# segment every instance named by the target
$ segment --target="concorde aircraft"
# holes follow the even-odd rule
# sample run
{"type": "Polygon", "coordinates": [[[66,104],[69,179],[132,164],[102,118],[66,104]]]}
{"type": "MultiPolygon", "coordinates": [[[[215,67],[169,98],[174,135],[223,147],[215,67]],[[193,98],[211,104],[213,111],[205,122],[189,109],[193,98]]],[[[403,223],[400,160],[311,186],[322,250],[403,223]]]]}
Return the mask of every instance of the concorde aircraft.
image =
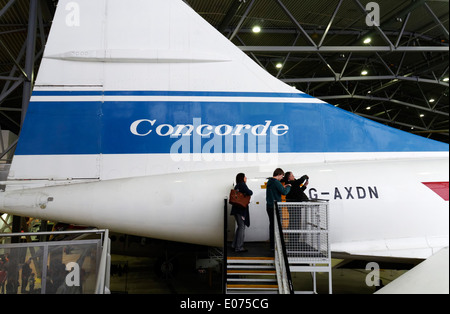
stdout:
{"type": "Polygon", "coordinates": [[[254,193],[250,207],[252,222],[245,241],[265,241],[269,238],[264,184],[278,166],[299,176],[309,174],[310,182],[307,192],[311,198],[329,199],[331,215],[330,238],[332,253],[385,257],[427,258],[448,244],[449,226],[448,184],[449,178],[449,146],[376,123],[335,107],[291,87],[268,74],[181,0],[60,0],[56,13],[4,192],[0,192],[0,212],[110,229],[117,232],[174,241],[220,247],[223,235],[223,201],[228,195],[237,173],[244,172],[254,193]]]}

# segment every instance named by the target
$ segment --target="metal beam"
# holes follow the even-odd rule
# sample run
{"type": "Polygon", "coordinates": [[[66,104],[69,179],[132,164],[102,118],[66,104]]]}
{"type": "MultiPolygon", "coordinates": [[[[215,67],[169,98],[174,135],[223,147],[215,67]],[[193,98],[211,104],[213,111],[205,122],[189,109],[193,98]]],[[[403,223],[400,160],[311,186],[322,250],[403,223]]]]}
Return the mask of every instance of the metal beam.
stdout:
{"type": "Polygon", "coordinates": [[[432,10],[427,3],[424,3],[424,5],[427,10],[430,14],[438,26],[440,26],[440,27],[443,32],[443,33],[448,40],[449,38],[449,32],[445,26],[442,23],[432,10]]]}
{"type": "Polygon", "coordinates": [[[23,110],[20,108],[16,108],[4,107],[0,107],[0,111],[9,111],[20,112],[23,110]]]}
{"type": "Polygon", "coordinates": [[[1,48],[3,48],[7,55],[8,55],[15,65],[20,71],[23,76],[28,79],[27,73],[26,72],[21,66],[19,63],[14,57],[8,47],[4,44],[2,40],[0,38],[0,44],[1,48]]]}
{"type": "Polygon", "coordinates": [[[10,0],[0,11],[0,18],[2,17],[15,2],[17,0],[10,0]]]}
{"type": "MultiPolygon", "coordinates": [[[[423,131],[427,131],[427,129],[422,126],[418,126],[401,122],[396,121],[374,116],[356,112],[354,112],[354,114],[367,118],[390,124],[403,126],[405,127],[422,130],[423,131]]],[[[444,132],[443,132],[444,134],[446,133],[444,132]]]]}
{"type": "MultiPolygon", "coordinates": [[[[16,61],[9,74],[9,77],[14,77],[14,76],[19,69],[16,64],[22,59],[25,53],[26,49],[26,43],[24,43],[16,59],[14,60],[16,61]]],[[[13,80],[11,79],[12,80],[7,80],[7,81],[4,85],[2,90],[0,94],[0,96],[7,91],[10,85],[13,80]]],[[[18,79],[20,80],[21,78],[23,82],[24,78],[25,77],[22,77],[18,79]]],[[[0,103],[1,105],[1,100],[0,103]]]]}
{"type": "Polygon", "coordinates": [[[17,144],[19,139],[16,139],[11,145],[2,152],[0,154],[0,159],[1,159],[7,154],[14,148],[15,148],[17,144]]]}
{"type": "MultiPolygon", "coordinates": [[[[385,42],[389,45],[390,49],[391,50],[393,50],[395,48],[393,44],[387,36],[383,31],[378,25],[374,25],[374,27],[376,30],[381,36],[385,42]]],[[[368,13],[365,8],[360,2],[359,0],[354,0],[354,1],[360,9],[364,15],[365,16],[367,16],[368,13]]]]}
{"type": "Polygon", "coordinates": [[[292,14],[282,2],[281,0],[275,0],[275,1],[281,8],[289,18],[290,19],[292,23],[294,23],[297,28],[303,35],[311,44],[312,46],[317,48],[317,46],[315,43],[305,30],[301,25],[295,18],[292,14]]]}
{"type": "Polygon", "coordinates": [[[331,18],[331,19],[328,24],[326,30],[325,30],[320,42],[318,46],[320,47],[322,46],[325,39],[329,31],[336,16],[342,4],[343,0],[340,0],[331,18]]]}
{"type": "Polygon", "coordinates": [[[27,75],[27,79],[24,83],[23,90],[22,109],[21,126],[23,124],[28,107],[29,102],[31,97],[32,90],[34,82],[34,60],[35,56],[36,36],[37,31],[38,11],[38,0],[30,0],[29,16],[28,25],[27,43],[25,63],[25,71],[27,75]]]}
{"type": "Polygon", "coordinates": [[[431,112],[431,113],[445,116],[449,116],[449,113],[436,110],[433,110],[429,108],[413,104],[403,101],[387,98],[370,96],[354,95],[338,95],[334,96],[322,96],[324,97],[317,96],[317,99],[318,98],[325,101],[326,100],[349,99],[360,99],[365,100],[380,101],[389,102],[417,109],[426,112],[431,112]]]}
{"type": "Polygon", "coordinates": [[[9,95],[10,94],[19,86],[25,81],[23,80],[25,79],[21,78],[15,82],[10,88],[4,91],[0,94],[0,105],[9,95]]]}
{"type": "Polygon", "coordinates": [[[399,32],[397,40],[395,46],[396,47],[398,47],[403,36],[403,34],[405,30],[407,24],[409,20],[411,13],[410,11],[405,18],[405,22],[404,20],[400,33],[399,32]]]}
{"type": "Polygon", "coordinates": [[[330,52],[332,53],[345,52],[358,52],[360,53],[375,52],[444,52],[448,53],[450,51],[448,46],[420,46],[402,47],[392,48],[389,46],[325,46],[321,47],[303,46],[238,46],[242,51],[247,52],[273,52],[286,53],[290,52],[299,53],[330,52]]]}
{"type": "Polygon", "coordinates": [[[237,13],[243,4],[244,2],[241,0],[234,0],[234,1],[226,14],[218,28],[219,32],[223,33],[226,29],[230,23],[233,18],[237,13]]]}
{"type": "MultiPolygon", "coordinates": [[[[279,78],[285,65],[289,58],[291,53],[288,53],[284,60],[282,64],[282,66],[279,70],[276,76],[278,78],[279,78]]],[[[300,37],[300,34],[297,34],[297,36],[294,41],[293,46],[296,45],[297,42],[300,37]]]]}
{"type": "Polygon", "coordinates": [[[407,81],[423,83],[436,84],[444,86],[449,88],[449,83],[441,81],[410,76],[411,77],[390,75],[384,76],[358,76],[338,77],[324,77],[306,78],[302,78],[282,79],[283,82],[288,83],[309,83],[313,82],[316,83],[327,82],[350,81],[362,81],[385,80],[392,80],[407,81]]]}
{"type": "MultiPolygon", "coordinates": [[[[362,32],[361,30],[351,30],[331,29],[327,32],[327,36],[331,35],[354,36],[358,38],[354,43],[360,42],[361,38],[362,32]]],[[[405,30],[402,35],[402,37],[410,37],[410,36],[426,41],[435,43],[437,45],[441,44],[441,42],[435,38],[427,35],[414,32],[407,31],[405,30]]],[[[293,28],[264,28],[261,33],[268,34],[296,34],[298,33],[297,29],[293,28]]],[[[322,35],[322,38],[325,33],[325,30],[317,29],[316,28],[312,30],[308,29],[304,31],[308,34],[322,35]]],[[[398,37],[400,33],[394,30],[387,30],[383,32],[389,36],[393,36],[398,37]]],[[[239,30],[239,33],[253,34],[252,28],[244,27],[239,30]]],[[[231,33],[235,28],[229,28],[225,30],[225,33],[231,33]]],[[[366,37],[367,35],[363,36],[366,37]]]]}
{"type": "Polygon", "coordinates": [[[8,76],[0,76],[0,80],[13,81],[17,81],[22,80],[24,79],[16,77],[8,76]]]}
{"type": "Polygon", "coordinates": [[[232,40],[237,34],[240,30],[244,21],[247,17],[255,2],[255,0],[252,0],[252,1],[248,6],[245,12],[238,23],[236,27],[229,38],[229,40],[232,40]]]}
{"type": "Polygon", "coordinates": [[[0,115],[4,117],[8,120],[14,125],[20,128],[20,125],[15,121],[17,120],[13,119],[6,114],[2,111],[0,111],[0,115]]]}

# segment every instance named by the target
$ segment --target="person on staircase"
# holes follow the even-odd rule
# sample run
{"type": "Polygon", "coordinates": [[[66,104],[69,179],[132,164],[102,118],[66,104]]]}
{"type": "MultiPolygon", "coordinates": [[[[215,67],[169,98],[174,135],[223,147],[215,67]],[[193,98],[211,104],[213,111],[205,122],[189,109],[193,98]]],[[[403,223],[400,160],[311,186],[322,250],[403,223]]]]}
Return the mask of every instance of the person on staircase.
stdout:
{"type": "MultiPolygon", "coordinates": [[[[247,249],[244,248],[245,234],[245,226],[250,227],[250,219],[249,206],[245,207],[245,208],[239,205],[233,205],[231,210],[231,214],[235,217],[237,227],[232,245],[236,253],[237,252],[247,252],[247,249]]],[[[248,187],[246,183],[247,179],[244,173],[239,173],[236,177],[236,185],[234,189],[244,194],[250,196],[254,194],[248,187]]]]}
{"type": "MultiPolygon", "coordinates": [[[[297,180],[292,172],[288,170],[285,175],[281,182],[285,184],[291,184],[291,188],[290,192],[286,196],[286,202],[308,202],[309,200],[308,196],[304,193],[309,183],[309,178],[306,174],[297,180]]],[[[303,236],[302,233],[305,227],[303,219],[305,210],[304,207],[294,207],[289,210],[289,224],[288,228],[290,231],[289,237],[290,241],[292,241],[291,245],[296,247],[296,249],[301,250],[300,248],[303,236]]]]}
{"type": "Polygon", "coordinates": [[[309,176],[305,175],[298,179],[295,178],[293,172],[289,171],[285,175],[281,182],[286,184],[290,184],[291,188],[290,192],[286,196],[286,202],[308,202],[309,200],[308,196],[304,193],[309,183],[309,176]]]}
{"type": "Polygon", "coordinates": [[[274,250],[275,239],[274,236],[274,202],[281,202],[281,195],[286,195],[290,192],[291,186],[290,184],[283,186],[281,182],[279,182],[283,179],[284,171],[280,168],[276,168],[273,174],[273,177],[268,179],[266,190],[266,209],[269,219],[270,249],[274,250]]]}

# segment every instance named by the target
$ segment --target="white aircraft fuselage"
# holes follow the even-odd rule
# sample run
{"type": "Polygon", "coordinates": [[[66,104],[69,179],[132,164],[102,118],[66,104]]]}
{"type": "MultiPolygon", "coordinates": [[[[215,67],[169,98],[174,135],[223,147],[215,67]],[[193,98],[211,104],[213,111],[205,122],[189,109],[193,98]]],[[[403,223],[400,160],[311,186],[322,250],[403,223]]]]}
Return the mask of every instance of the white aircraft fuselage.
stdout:
{"type": "Polygon", "coordinates": [[[105,228],[124,233],[197,244],[220,246],[223,240],[223,205],[238,172],[246,173],[249,188],[254,192],[250,206],[251,225],[246,234],[246,241],[265,241],[269,237],[264,184],[276,168],[291,171],[298,177],[308,173],[310,183],[306,192],[311,199],[326,199],[330,201],[330,236],[332,252],[391,257],[426,258],[448,244],[449,223],[448,194],[448,145],[387,127],[332,106],[280,82],[263,70],[180,0],[80,0],[74,1],[60,0],[9,176],[6,191],[0,194],[0,211],[20,215],[105,228]]]}

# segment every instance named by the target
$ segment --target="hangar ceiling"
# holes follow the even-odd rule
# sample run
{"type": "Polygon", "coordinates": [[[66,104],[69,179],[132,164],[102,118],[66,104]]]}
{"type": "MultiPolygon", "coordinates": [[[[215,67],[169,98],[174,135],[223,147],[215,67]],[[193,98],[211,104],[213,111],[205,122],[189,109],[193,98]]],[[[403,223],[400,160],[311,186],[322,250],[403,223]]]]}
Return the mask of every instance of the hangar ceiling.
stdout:
{"type": "MultiPolygon", "coordinates": [[[[369,0],[183,0],[211,24],[271,74],[305,92],[341,108],[384,124],[423,136],[449,143],[448,119],[449,113],[449,0],[384,0],[372,1],[373,6],[368,6],[369,0]],[[259,27],[259,32],[255,32],[255,27],[259,27]]],[[[33,81],[38,68],[58,0],[0,0],[0,128],[18,134],[20,130],[22,113],[26,109],[33,81]]],[[[8,147],[2,147],[3,151],[15,149],[13,143],[8,147]]]]}
{"type": "Polygon", "coordinates": [[[195,10],[269,72],[275,76],[305,92],[341,108],[390,126],[448,143],[448,126],[449,104],[448,100],[449,54],[449,1],[401,0],[380,0],[375,2],[380,8],[380,26],[368,26],[366,7],[369,0],[229,0],[184,0],[195,10]],[[261,29],[259,33],[252,31],[256,25],[261,29]],[[363,43],[367,38],[371,39],[370,43],[363,43]]]}

